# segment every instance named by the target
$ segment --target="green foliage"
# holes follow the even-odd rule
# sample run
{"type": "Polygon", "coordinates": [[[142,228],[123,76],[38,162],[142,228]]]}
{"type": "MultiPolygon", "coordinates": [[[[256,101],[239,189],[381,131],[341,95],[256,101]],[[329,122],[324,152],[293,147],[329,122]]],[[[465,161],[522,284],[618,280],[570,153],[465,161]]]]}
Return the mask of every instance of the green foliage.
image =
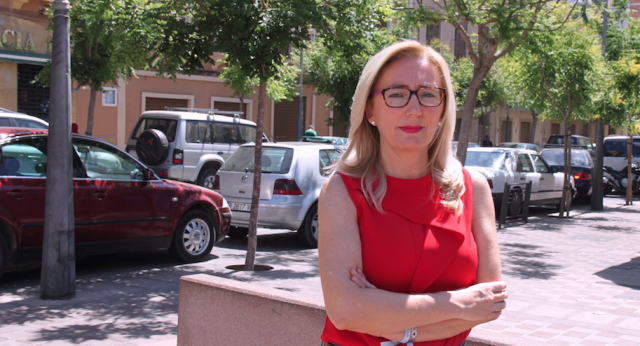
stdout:
{"type": "Polygon", "coordinates": [[[613,77],[607,86],[609,96],[599,103],[599,114],[615,126],[625,126],[633,132],[637,132],[640,115],[640,20],[631,18],[627,27],[614,26],[608,31],[607,40],[607,51],[606,55],[613,77]]]}
{"type": "MultiPolygon", "coordinates": [[[[562,31],[539,31],[533,32],[528,36],[526,44],[516,50],[514,59],[508,63],[510,70],[526,92],[529,101],[527,105],[541,112],[544,118],[553,118],[566,121],[570,119],[589,120],[593,117],[594,105],[597,99],[601,97],[603,74],[605,68],[600,53],[600,42],[597,34],[589,26],[585,26],[580,19],[567,21],[562,31]]],[[[564,16],[562,11],[555,16],[564,16]]]]}
{"type": "Polygon", "coordinates": [[[312,72],[312,78],[307,79],[314,85],[317,93],[329,95],[331,99],[328,106],[339,114],[329,125],[334,126],[348,123],[349,119],[352,100],[360,75],[369,58],[385,47],[398,40],[398,36],[387,29],[383,23],[390,21],[388,7],[386,1],[358,0],[327,2],[323,9],[323,13],[329,25],[329,30],[319,32],[315,41],[309,44],[304,56],[306,65],[312,72]]]}
{"type": "MultiPolygon", "coordinates": [[[[81,86],[89,86],[99,91],[106,84],[116,84],[119,78],[129,79],[135,75],[135,69],[145,69],[150,48],[149,41],[149,28],[144,19],[145,1],[141,0],[70,0],[70,38],[72,43],[71,56],[71,78],[81,86]]],[[[48,85],[50,73],[50,62],[38,78],[41,84],[48,85]]]]}

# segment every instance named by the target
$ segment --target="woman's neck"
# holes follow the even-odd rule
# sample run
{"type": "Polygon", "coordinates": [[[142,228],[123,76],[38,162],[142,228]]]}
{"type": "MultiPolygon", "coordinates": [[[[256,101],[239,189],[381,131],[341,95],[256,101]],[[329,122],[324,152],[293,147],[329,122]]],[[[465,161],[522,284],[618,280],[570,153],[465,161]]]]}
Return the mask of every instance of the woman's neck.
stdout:
{"type": "Polygon", "coordinates": [[[386,175],[402,179],[415,179],[423,177],[430,172],[428,165],[428,153],[426,150],[422,151],[404,150],[385,150],[381,148],[380,158],[382,166],[386,175]]]}

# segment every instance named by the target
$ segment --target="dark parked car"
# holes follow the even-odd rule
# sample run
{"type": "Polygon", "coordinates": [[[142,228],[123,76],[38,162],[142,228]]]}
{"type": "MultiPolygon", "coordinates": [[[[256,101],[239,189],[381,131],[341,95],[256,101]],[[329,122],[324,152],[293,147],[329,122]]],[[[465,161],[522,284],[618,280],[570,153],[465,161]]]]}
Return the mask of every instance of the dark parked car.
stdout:
{"type": "MultiPolygon", "coordinates": [[[[592,192],[592,177],[594,162],[588,150],[572,148],[571,151],[571,172],[574,178],[577,196],[591,196],[592,192]]],[[[564,171],[564,149],[558,148],[544,148],[541,153],[542,156],[552,169],[556,169],[559,173],[564,171]]]]}
{"type": "MultiPolygon", "coordinates": [[[[570,142],[572,148],[580,148],[588,150],[591,156],[594,157],[595,155],[595,148],[590,138],[582,136],[576,135],[571,135],[571,144],[570,142]]],[[[556,134],[555,135],[551,135],[546,144],[545,143],[545,148],[564,148],[564,135],[556,134]]]]}
{"type": "MultiPolygon", "coordinates": [[[[225,237],[230,223],[231,211],[225,199],[216,192],[190,184],[161,180],[151,170],[123,151],[108,143],[88,136],[73,135],[73,169],[76,254],[96,254],[128,250],[167,249],[179,260],[185,262],[200,261],[208,256],[214,244],[225,237]]],[[[0,276],[6,265],[24,260],[39,259],[42,252],[47,154],[47,130],[11,128],[0,128],[0,236],[0,276]]]]}

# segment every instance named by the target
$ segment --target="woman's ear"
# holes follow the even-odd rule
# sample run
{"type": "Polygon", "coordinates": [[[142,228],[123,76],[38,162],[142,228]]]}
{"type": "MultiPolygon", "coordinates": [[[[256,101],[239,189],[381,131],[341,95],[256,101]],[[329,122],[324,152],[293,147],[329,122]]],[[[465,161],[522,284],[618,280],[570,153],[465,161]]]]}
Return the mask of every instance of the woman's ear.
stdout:
{"type": "Polygon", "coordinates": [[[365,117],[367,121],[367,122],[371,123],[374,121],[372,109],[372,103],[369,99],[369,101],[367,101],[365,108],[365,117]]]}

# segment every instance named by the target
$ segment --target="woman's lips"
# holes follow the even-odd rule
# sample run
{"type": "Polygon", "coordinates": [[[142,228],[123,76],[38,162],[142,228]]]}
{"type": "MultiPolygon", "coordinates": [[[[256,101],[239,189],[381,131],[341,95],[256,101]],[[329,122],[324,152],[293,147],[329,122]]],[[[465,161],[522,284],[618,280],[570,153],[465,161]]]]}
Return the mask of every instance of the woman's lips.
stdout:
{"type": "Polygon", "coordinates": [[[422,130],[423,127],[421,126],[404,126],[399,128],[401,129],[401,130],[407,133],[416,133],[422,130]]]}

